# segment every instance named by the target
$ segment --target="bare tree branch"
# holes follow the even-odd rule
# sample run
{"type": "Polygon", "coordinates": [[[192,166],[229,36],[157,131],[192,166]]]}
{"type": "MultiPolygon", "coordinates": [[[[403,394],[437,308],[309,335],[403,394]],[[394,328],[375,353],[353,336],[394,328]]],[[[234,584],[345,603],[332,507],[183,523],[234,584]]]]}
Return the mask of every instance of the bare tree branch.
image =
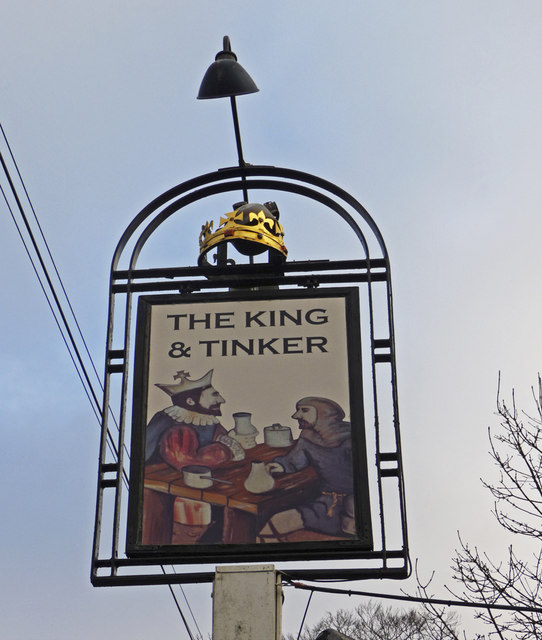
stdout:
{"type": "MultiPolygon", "coordinates": [[[[499,472],[498,481],[494,483],[482,480],[483,484],[491,493],[495,501],[493,511],[499,525],[521,539],[542,542],[542,379],[538,375],[538,390],[532,389],[536,417],[517,410],[514,391],[510,406],[501,398],[500,379],[497,396],[497,414],[500,419],[500,428],[494,435],[490,428],[488,432],[490,446],[489,453],[499,472]]],[[[505,604],[512,606],[536,606],[542,594],[542,550],[523,558],[518,555],[510,544],[505,561],[494,562],[486,553],[480,553],[476,547],[471,547],[459,537],[459,546],[452,561],[453,577],[460,589],[459,593],[449,589],[455,596],[467,602],[476,602],[484,605],[505,604]]],[[[542,616],[538,613],[519,611],[495,613],[490,608],[477,612],[476,616],[492,627],[489,637],[522,640],[542,637],[542,616]]]]}

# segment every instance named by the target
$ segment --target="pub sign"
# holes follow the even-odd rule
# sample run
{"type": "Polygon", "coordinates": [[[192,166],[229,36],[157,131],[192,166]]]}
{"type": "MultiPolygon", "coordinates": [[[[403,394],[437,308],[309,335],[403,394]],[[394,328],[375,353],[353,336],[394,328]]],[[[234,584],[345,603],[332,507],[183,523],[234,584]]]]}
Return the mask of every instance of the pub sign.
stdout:
{"type": "Polygon", "coordinates": [[[111,265],[99,464],[91,576],[94,586],[214,582],[215,573],[207,570],[192,572],[187,566],[226,562],[324,560],[323,566],[288,564],[289,579],[403,579],[410,571],[398,406],[397,376],[390,265],[385,242],[373,218],[358,200],[339,186],[305,171],[244,162],[235,97],[258,91],[256,85],[238,63],[228,39],[205,75],[197,98],[228,98],[231,103],[239,164],[188,179],[157,196],[132,219],[119,239],[111,265]],[[287,193],[287,215],[295,216],[303,250],[314,248],[309,235],[321,235],[320,214],[332,214],[332,226],[326,228],[341,256],[289,257],[277,202],[257,200],[287,193]],[[197,265],[180,263],[176,241],[173,265],[164,251],[151,250],[163,231],[173,240],[191,229],[200,235],[197,265]],[[243,194],[217,222],[199,220],[199,205],[221,194],[243,194]],[[184,564],[186,571],[165,572],[165,564],[184,564]],[[376,523],[372,528],[368,480],[376,523]],[[355,560],[339,567],[335,559],[355,560]],[[162,573],[148,570],[161,564],[162,573]],[[101,525],[112,522],[110,533],[101,525]]]}
{"type": "Polygon", "coordinates": [[[355,557],[372,547],[362,390],[359,297],[358,287],[295,290],[270,288],[251,291],[187,295],[146,295],[139,297],[136,334],[127,555],[166,556],[182,563],[269,559],[325,559],[355,557]]]}

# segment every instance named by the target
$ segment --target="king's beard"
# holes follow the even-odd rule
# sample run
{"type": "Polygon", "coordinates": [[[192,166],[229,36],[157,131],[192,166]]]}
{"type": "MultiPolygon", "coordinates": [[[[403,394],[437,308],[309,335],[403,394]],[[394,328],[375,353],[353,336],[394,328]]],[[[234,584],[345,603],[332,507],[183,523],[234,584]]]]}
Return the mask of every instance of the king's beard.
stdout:
{"type": "Polygon", "coordinates": [[[222,416],[221,407],[220,403],[214,404],[209,407],[203,407],[199,402],[197,403],[181,402],[177,400],[175,403],[176,405],[193,413],[215,416],[222,416]]]}
{"type": "Polygon", "coordinates": [[[198,403],[190,410],[207,415],[220,416],[222,415],[221,408],[220,404],[212,405],[208,408],[204,407],[198,403]]]}

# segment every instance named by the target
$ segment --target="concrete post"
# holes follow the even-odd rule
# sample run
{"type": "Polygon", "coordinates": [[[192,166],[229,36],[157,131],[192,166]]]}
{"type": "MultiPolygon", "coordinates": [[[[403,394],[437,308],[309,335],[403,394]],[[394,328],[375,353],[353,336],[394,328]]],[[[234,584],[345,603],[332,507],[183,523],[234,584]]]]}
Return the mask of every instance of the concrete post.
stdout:
{"type": "Polygon", "coordinates": [[[281,580],[273,565],[252,565],[250,566],[237,566],[217,567],[213,590],[213,640],[281,640],[282,596],[281,580]]]}

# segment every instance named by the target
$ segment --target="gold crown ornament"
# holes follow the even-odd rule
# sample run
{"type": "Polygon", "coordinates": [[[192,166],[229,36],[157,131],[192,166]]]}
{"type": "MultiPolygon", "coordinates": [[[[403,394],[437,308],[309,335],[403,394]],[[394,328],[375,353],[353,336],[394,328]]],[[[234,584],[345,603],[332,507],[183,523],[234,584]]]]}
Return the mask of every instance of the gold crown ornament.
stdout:
{"type": "Polygon", "coordinates": [[[200,254],[199,263],[205,261],[204,257],[209,250],[224,242],[231,242],[237,251],[243,255],[252,256],[260,254],[269,249],[285,259],[287,255],[287,250],[284,244],[284,231],[282,225],[278,222],[279,214],[278,208],[274,202],[266,202],[265,204],[253,203],[241,203],[234,206],[234,211],[228,213],[221,217],[217,230],[213,233],[213,221],[205,223],[199,236],[200,254]]]}

